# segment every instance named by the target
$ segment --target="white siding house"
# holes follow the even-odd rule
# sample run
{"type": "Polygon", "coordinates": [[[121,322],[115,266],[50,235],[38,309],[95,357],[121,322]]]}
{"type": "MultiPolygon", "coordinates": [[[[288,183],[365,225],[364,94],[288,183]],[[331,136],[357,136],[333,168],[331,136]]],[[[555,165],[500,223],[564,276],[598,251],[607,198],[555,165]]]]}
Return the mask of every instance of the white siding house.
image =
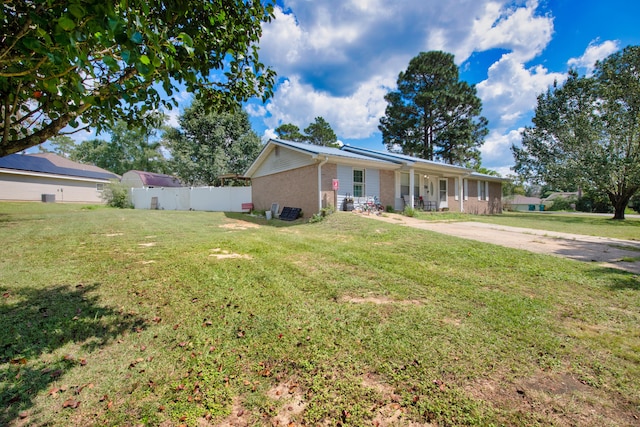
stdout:
{"type": "Polygon", "coordinates": [[[37,154],[14,154],[0,158],[0,200],[95,203],[102,203],[102,192],[105,184],[114,179],[119,179],[119,176],[96,166],[78,163],[56,155],[52,153],[39,153],[37,154]]]}

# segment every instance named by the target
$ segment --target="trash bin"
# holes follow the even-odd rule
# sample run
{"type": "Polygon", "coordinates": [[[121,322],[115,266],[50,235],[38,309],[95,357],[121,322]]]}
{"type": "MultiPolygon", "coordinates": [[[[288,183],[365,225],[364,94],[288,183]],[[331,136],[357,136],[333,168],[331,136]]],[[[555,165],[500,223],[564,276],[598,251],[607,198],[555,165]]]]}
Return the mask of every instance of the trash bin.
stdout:
{"type": "Polygon", "coordinates": [[[42,194],[41,197],[41,201],[45,203],[55,203],[55,194],[42,194]]]}
{"type": "Polygon", "coordinates": [[[265,215],[267,220],[271,220],[272,218],[272,214],[271,210],[267,210],[266,212],[265,210],[265,215]]]}
{"type": "Polygon", "coordinates": [[[545,210],[545,208],[544,210],[545,206],[541,204],[540,206],[539,204],[539,211],[541,211],[541,212],[545,210]]]}
{"type": "Polygon", "coordinates": [[[528,206],[528,210],[530,211],[534,211],[536,210],[535,207],[536,209],[535,205],[531,204],[528,206]]]}

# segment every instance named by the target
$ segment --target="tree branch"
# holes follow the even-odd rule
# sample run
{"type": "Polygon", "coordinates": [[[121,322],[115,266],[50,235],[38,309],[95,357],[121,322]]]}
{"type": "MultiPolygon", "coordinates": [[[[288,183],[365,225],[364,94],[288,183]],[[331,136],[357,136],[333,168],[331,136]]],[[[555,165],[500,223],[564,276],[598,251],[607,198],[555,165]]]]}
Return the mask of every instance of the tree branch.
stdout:
{"type": "Polygon", "coordinates": [[[15,153],[40,144],[44,142],[48,139],[54,136],[73,119],[79,116],[91,107],[93,104],[88,103],[80,106],[77,111],[71,112],[61,115],[58,119],[54,120],[48,125],[40,130],[26,137],[16,141],[11,141],[11,145],[7,144],[9,140],[4,138],[0,147],[0,157],[15,153]]]}
{"type": "Polygon", "coordinates": [[[15,77],[21,77],[26,76],[38,70],[42,64],[43,65],[46,62],[47,58],[43,57],[37,64],[34,68],[24,71],[20,72],[8,73],[1,73],[0,71],[0,77],[8,77],[6,78],[15,77]]]}

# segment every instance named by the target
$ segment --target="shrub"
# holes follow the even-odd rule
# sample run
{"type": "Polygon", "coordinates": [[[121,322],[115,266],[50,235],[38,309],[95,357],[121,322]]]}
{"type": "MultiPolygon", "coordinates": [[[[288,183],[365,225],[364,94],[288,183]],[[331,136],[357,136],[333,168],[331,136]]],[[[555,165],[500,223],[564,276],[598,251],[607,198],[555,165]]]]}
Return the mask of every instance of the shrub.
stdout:
{"type": "Polygon", "coordinates": [[[321,209],[321,211],[320,212],[315,214],[309,219],[309,223],[313,223],[320,222],[323,220],[328,216],[335,212],[335,211],[334,207],[330,205],[329,207],[321,209]]]}
{"type": "Polygon", "coordinates": [[[392,205],[386,205],[385,210],[388,213],[393,213],[395,211],[392,205]]]}
{"type": "Polygon", "coordinates": [[[101,198],[105,201],[107,205],[112,207],[125,209],[126,208],[133,208],[130,196],[130,189],[118,181],[113,179],[109,184],[105,185],[101,198]]]}
{"type": "Polygon", "coordinates": [[[545,210],[554,211],[570,211],[575,210],[574,205],[575,207],[575,199],[561,198],[554,198],[551,206],[545,205],[545,210]]]}
{"type": "Polygon", "coordinates": [[[612,213],[614,209],[610,201],[606,195],[600,194],[593,191],[585,191],[584,195],[576,201],[576,210],[583,212],[606,213],[612,213]]]}
{"type": "Polygon", "coordinates": [[[407,216],[408,217],[414,217],[416,213],[416,210],[413,208],[406,206],[403,211],[403,215],[407,216]]]}

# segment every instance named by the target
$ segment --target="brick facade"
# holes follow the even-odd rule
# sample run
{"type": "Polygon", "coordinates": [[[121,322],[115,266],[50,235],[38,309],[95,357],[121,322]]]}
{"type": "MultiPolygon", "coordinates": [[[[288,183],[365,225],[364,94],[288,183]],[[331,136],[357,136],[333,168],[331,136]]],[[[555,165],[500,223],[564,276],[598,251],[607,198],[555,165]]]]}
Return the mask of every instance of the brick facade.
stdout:
{"type": "MultiPolygon", "coordinates": [[[[252,201],[256,210],[270,210],[272,203],[278,203],[281,209],[286,206],[290,207],[301,208],[304,217],[309,217],[318,212],[318,181],[317,177],[318,167],[316,164],[261,177],[252,178],[252,201]]],[[[331,181],[329,181],[329,189],[331,189],[331,181]]],[[[323,170],[327,166],[323,165],[323,170]]]]}

